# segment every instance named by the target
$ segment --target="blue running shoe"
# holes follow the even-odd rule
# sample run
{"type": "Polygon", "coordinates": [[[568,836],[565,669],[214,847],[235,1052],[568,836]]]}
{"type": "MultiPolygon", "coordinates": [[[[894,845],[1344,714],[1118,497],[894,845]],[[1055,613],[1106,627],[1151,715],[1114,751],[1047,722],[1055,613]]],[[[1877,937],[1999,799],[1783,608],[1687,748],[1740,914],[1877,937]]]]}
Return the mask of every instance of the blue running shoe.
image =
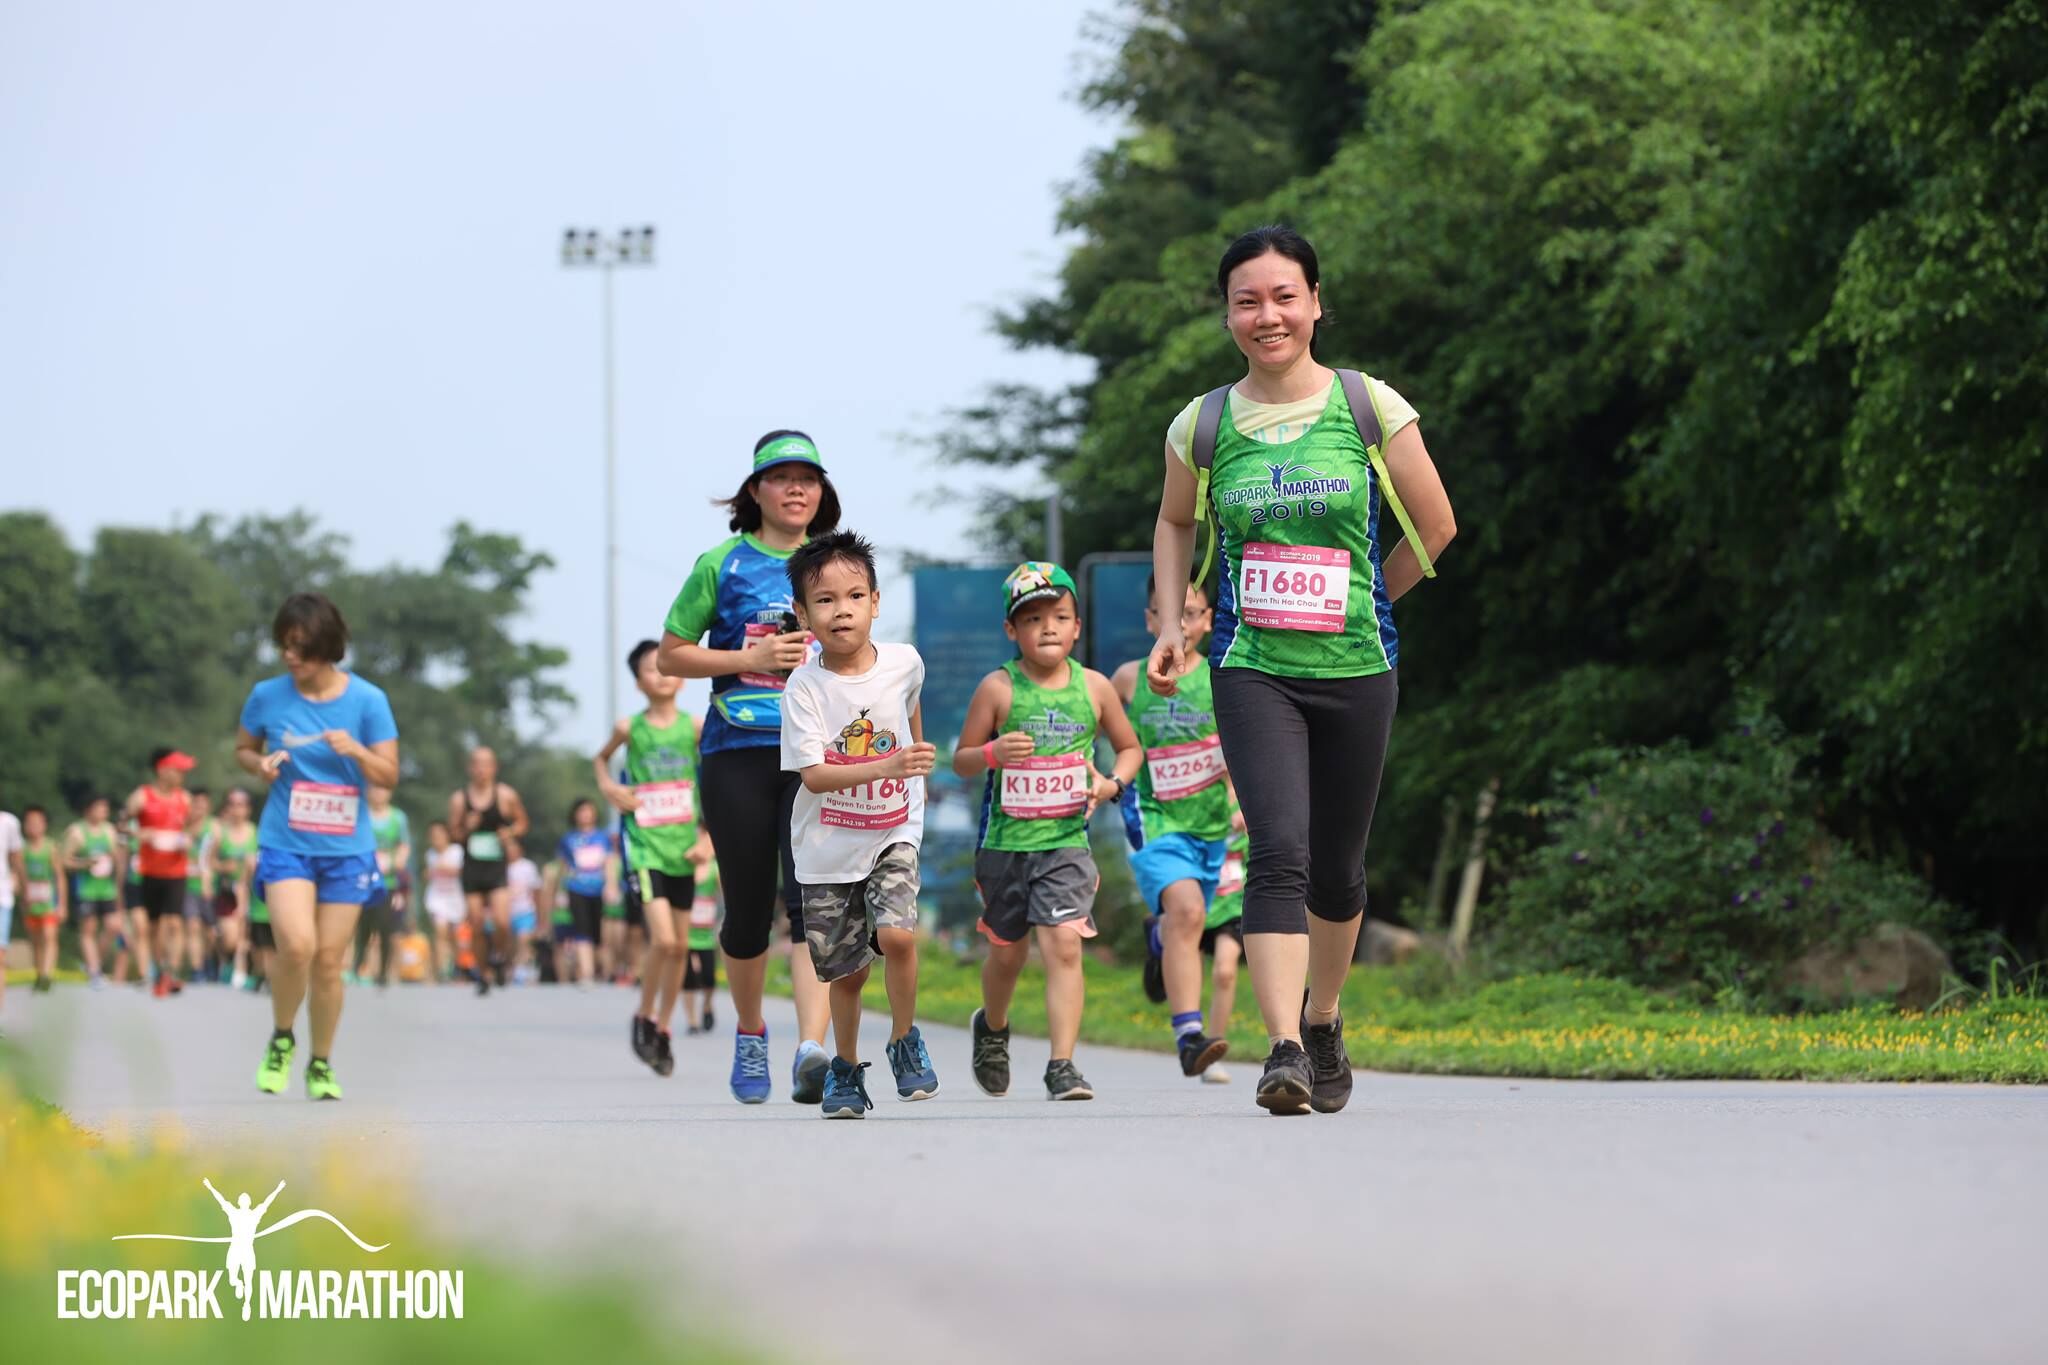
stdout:
{"type": "Polygon", "coordinates": [[[887,1045],[887,1055],[895,1079],[900,1101],[926,1100],[938,1092],[939,1084],[926,1046],[917,1027],[912,1026],[903,1038],[887,1045]]]}
{"type": "Polygon", "coordinates": [[[850,1064],[835,1056],[829,1059],[827,1075],[822,1094],[822,1117],[829,1119],[863,1119],[866,1111],[874,1107],[865,1089],[864,1075],[869,1063],[850,1064]]]}
{"type": "Polygon", "coordinates": [[[743,1104],[760,1104],[768,1100],[771,1090],[766,1031],[759,1035],[736,1033],[734,1059],[730,1077],[730,1086],[734,1098],[743,1104]]]}
{"type": "Polygon", "coordinates": [[[826,1091],[830,1057],[821,1044],[805,1039],[797,1049],[792,1068],[792,1101],[802,1104],[817,1104],[821,1102],[826,1091]]]}

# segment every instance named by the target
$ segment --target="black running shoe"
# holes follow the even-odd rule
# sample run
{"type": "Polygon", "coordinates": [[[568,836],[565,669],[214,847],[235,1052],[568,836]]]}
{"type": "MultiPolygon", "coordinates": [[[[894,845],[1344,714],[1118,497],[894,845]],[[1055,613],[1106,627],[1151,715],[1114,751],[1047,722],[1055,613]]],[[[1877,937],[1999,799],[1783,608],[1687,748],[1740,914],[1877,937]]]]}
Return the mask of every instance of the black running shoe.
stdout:
{"type": "Polygon", "coordinates": [[[1146,923],[1147,955],[1143,967],[1142,978],[1145,995],[1153,1004],[1164,1004],[1168,1000],[1163,970],[1163,958],[1157,917],[1152,917],[1146,923]]]}
{"type": "Polygon", "coordinates": [[[1220,1038],[1211,1039],[1199,1032],[1182,1035],[1178,1041],[1178,1054],[1184,1077],[1199,1077],[1213,1064],[1223,1058],[1228,1050],[1227,1040],[1220,1038]]]}
{"type": "Polygon", "coordinates": [[[1343,1039],[1343,1024],[1341,1014],[1329,1025],[1313,1026],[1303,1017],[1302,1033],[1312,1072],[1312,1107],[1318,1113],[1334,1113],[1343,1109],[1351,1096],[1353,1081],[1351,1066],[1343,1039]]]}
{"type": "Polygon", "coordinates": [[[977,1085],[989,1095],[999,1097],[1006,1094],[1010,1084],[1009,1029],[995,1030],[987,1025],[984,1011],[978,1007],[971,1019],[972,1053],[972,1069],[977,1085]]]}
{"type": "Polygon", "coordinates": [[[654,1055],[651,1063],[656,1074],[666,1077],[673,1073],[675,1064],[669,1032],[657,1029],[655,1033],[654,1055]]]}
{"type": "Polygon", "coordinates": [[[482,997],[488,995],[491,987],[488,972],[481,967],[474,969],[474,978],[477,996],[482,997]]]}
{"type": "Polygon", "coordinates": [[[635,1056],[642,1062],[651,1066],[655,1063],[657,1030],[653,1021],[636,1013],[632,1018],[631,1031],[631,1045],[635,1056]]]}
{"type": "Polygon", "coordinates": [[[1312,1075],[1308,1055],[1299,1044],[1284,1040],[1275,1044],[1266,1060],[1263,1073],[1256,1088],[1255,1102],[1277,1116],[1308,1113],[1312,1092],[1312,1075]]]}
{"type": "Polygon", "coordinates": [[[1056,1059],[1049,1062],[1044,1077],[1048,1099],[1056,1101],[1073,1101],[1092,1100],[1095,1093],[1070,1059],[1056,1059]]]}

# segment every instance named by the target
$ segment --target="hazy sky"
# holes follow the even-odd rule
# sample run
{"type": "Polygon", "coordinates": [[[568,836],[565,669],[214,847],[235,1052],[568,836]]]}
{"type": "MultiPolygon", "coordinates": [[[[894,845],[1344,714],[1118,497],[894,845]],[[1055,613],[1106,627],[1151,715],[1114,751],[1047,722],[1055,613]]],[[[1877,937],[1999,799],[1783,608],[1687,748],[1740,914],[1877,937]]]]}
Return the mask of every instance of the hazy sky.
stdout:
{"type": "MultiPolygon", "coordinates": [[[[732,492],[762,431],[792,425],[816,436],[854,526],[889,548],[971,557],[965,507],[933,510],[931,495],[969,476],[930,464],[913,440],[991,379],[1055,380],[1074,372],[1060,358],[1012,353],[986,331],[989,310],[1046,286],[1061,254],[1052,226],[1059,187],[1113,130],[1072,103],[1092,0],[997,6],[946,4],[400,5],[36,4],[12,0],[0,16],[0,506],[47,508],[82,547],[95,527],[306,507],[351,538],[359,562],[430,562],[456,518],[515,533],[556,557],[524,629],[572,651],[568,682],[586,701],[559,737],[586,744],[603,724],[602,399],[600,278],[559,265],[562,228],[658,224],[659,264],[616,275],[622,639],[654,634],[690,562],[728,532],[707,498],[732,492]]],[[[910,607],[907,578],[884,578],[884,624],[901,637],[910,607]]]]}

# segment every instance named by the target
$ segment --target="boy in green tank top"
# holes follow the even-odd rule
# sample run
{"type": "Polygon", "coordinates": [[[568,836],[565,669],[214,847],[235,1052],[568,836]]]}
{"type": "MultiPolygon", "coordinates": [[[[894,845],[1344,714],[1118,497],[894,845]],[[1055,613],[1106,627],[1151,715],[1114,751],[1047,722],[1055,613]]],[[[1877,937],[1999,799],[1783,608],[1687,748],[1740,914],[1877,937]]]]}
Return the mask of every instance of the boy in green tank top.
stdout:
{"type": "Polygon", "coordinates": [[[972,1018],[973,1068],[977,1084],[992,1096],[1008,1093],[1008,1009],[1034,937],[1045,966],[1050,1059],[1044,1076],[1049,1099],[1086,1100],[1094,1094],[1073,1062],[1085,994],[1081,941],[1096,934],[1091,911],[1099,877],[1088,846],[1087,819],[1099,802],[1119,800],[1144,759],[1141,746],[1107,677],[1069,659],[1081,626],[1073,580],[1051,562],[1026,562],[1003,582],[1005,629],[1020,657],[982,679],[972,699],[953,757],[954,772],[965,778],[986,774],[982,827],[974,874],[985,907],[979,926],[991,945],[982,973],[983,1005],[972,1018]],[[1111,773],[1103,777],[1091,763],[1098,731],[1116,751],[1111,773]]]}
{"type": "Polygon", "coordinates": [[[109,949],[118,930],[120,906],[118,880],[123,857],[119,832],[110,820],[111,799],[96,795],[88,801],[81,820],[73,824],[64,836],[62,859],[64,867],[78,876],[77,887],[80,948],[92,989],[103,986],[101,945],[103,932],[109,949]]]}
{"type": "Polygon", "coordinates": [[[647,926],[647,948],[641,966],[641,999],[630,1032],[633,1053],[664,1077],[674,1069],[670,1027],[685,972],[685,928],[694,895],[697,867],[711,856],[708,843],[700,831],[697,798],[699,734],[697,718],[681,712],[675,702],[682,681],[658,671],[658,642],[642,639],[629,654],[627,664],[648,704],[642,713],[620,721],[592,762],[601,793],[623,816],[627,861],[635,879],[647,926]],[[626,783],[614,780],[609,760],[622,748],[626,750],[626,783]]]}
{"type": "MultiPolygon", "coordinates": [[[[1230,825],[1230,794],[1212,700],[1210,666],[1200,655],[1173,695],[1164,697],[1141,685],[1145,660],[1126,661],[1111,680],[1144,749],[1145,763],[1122,803],[1125,828],[1132,850],[1130,865],[1149,914],[1147,994],[1168,1004],[1181,1071],[1188,1077],[1201,1077],[1228,1052],[1224,1034],[1205,1035],[1200,1004],[1202,977],[1200,950],[1206,918],[1224,861],[1230,825]]],[[[1189,584],[1180,607],[1181,628],[1193,651],[1198,651],[1211,626],[1210,605],[1202,585],[1189,584]]],[[[1147,577],[1146,632],[1156,638],[1160,625],[1155,582],[1147,577]]]]}
{"type": "Polygon", "coordinates": [[[68,907],[66,880],[63,874],[63,855],[56,842],[50,838],[48,812],[38,804],[25,807],[21,817],[24,882],[24,916],[35,970],[34,993],[49,992],[57,958],[58,935],[68,907]]]}

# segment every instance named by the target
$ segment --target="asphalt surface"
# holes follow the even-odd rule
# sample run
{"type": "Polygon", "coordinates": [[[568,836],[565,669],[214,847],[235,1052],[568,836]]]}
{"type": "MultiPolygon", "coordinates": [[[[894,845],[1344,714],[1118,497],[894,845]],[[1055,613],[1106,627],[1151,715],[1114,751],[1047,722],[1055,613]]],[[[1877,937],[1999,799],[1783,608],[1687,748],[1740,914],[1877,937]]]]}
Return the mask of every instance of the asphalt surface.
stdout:
{"type": "Polygon", "coordinates": [[[350,1098],[338,1105],[257,1094],[251,1081],[268,1028],[267,1000],[201,986],[172,1001],[70,988],[40,999],[10,988],[0,1026],[45,1069],[44,1088],[86,1125],[132,1129],[174,1123],[197,1146],[299,1155],[332,1141],[372,1177],[409,1182],[428,1221],[464,1244],[544,1265],[621,1263],[672,1311],[697,1314],[789,1361],[1170,1362],[1229,1360],[1620,1362],[2022,1361],[2047,1359],[2040,1294],[2048,1253],[2048,1090],[1965,1086],[1542,1082],[1365,1074],[1346,1113],[1276,1120],[1251,1105],[1251,1061],[1224,1087],[1184,1081],[1169,1057],[1083,1046],[1078,1060],[1100,1098],[1063,1105],[1042,1099],[1043,1042],[1017,1039],[1012,1094],[998,1101],[974,1088],[963,1031],[928,1030],[943,1093],[921,1104],[895,1101],[877,1030],[866,1048],[878,1108],[862,1123],[831,1123],[786,1099],[794,1016],[771,1003],[775,1100],[745,1108],[728,1098],[729,1002],[717,1036],[677,1039],[677,1074],[657,1079],[628,1053],[629,993],[526,987],[479,1000],[461,989],[352,990],[335,1065],[350,1098]]]}

